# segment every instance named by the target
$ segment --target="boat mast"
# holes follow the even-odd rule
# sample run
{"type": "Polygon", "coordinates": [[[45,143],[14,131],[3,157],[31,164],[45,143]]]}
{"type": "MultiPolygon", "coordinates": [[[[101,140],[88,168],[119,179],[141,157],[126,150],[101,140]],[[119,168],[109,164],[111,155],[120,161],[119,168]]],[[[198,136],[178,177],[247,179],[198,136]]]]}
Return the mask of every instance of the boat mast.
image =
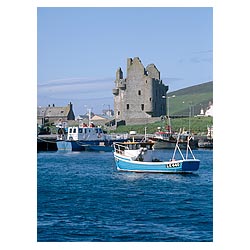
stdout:
{"type": "Polygon", "coordinates": [[[88,126],[90,127],[91,121],[91,109],[88,109],[88,118],[89,122],[88,126]]]}
{"type": "Polygon", "coordinates": [[[168,126],[170,134],[171,135],[172,134],[171,127],[170,115],[169,108],[169,100],[170,96],[169,98],[168,93],[166,93],[167,103],[167,112],[168,122],[168,126]]]}

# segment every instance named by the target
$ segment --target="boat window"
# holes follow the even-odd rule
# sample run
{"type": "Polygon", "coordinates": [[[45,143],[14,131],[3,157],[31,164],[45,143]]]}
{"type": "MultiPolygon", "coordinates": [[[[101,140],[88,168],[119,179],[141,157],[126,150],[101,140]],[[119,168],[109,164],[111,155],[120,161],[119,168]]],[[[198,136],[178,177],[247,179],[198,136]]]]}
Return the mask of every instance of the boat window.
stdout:
{"type": "Polygon", "coordinates": [[[70,128],[69,131],[69,133],[72,133],[72,128],[70,128]]]}
{"type": "Polygon", "coordinates": [[[76,128],[74,128],[73,131],[73,133],[76,133],[76,128]]]}
{"type": "Polygon", "coordinates": [[[86,135],[87,130],[85,127],[84,132],[86,135]]]}
{"type": "Polygon", "coordinates": [[[83,129],[81,128],[80,127],[78,132],[80,133],[83,133],[83,129]]]}
{"type": "Polygon", "coordinates": [[[98,133],[98,128],[97,129],[96,127],[95,132],[98,133]]]}

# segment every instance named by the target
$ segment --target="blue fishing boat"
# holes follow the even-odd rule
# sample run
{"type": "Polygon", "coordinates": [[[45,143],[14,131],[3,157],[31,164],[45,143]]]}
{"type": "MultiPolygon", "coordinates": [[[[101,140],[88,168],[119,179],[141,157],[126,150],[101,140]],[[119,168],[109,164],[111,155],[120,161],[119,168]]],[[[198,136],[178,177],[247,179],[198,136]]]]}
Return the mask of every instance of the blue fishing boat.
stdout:
{"type": "Polygon", "coordinates": [[[168,161],[161,161],[155,158],[153,153],[154,149],[154,143],[150,142],[139,142],[131,141],[133,142],[115,143],[114,146],[114,155],[116,166],[118,171],[141,172],[164,173],[191,173],[199,170],[200,160],[196,159],[188,143],[187,142],[186,154],[185,158],[178,144],[179,136],[178,137],[172,158],[168,161]],[[175,159],[176,156],[178,151],[180,159],[175,159]],[[189,158],[190,153],[192,157],[189,158]]]}

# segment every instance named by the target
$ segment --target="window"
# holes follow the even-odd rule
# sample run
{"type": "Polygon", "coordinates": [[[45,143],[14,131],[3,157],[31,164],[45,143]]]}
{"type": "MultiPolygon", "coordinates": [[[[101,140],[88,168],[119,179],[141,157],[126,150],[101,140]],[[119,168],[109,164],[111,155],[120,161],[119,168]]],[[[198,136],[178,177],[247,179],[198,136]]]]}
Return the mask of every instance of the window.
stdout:
{"type": "Polygon", "coordinates": [[[83,133],[83,129],[81,128],[80,127],[78,132],[80,133],[83,133]]]}
{"type": "Polygon", "coordinates": [[[138,95],[141,95],[141,90],[138,90],[138,95]]]}
{"type": "Polygon", "coordinates": [[[118,111],[118,117],[120,115],[120,111],[118,111]]]}
{"type": "Polygon", "coordinates": [[[76,133],[76,128],[73,128],[73,133],[76,133]]]}
{"type": "Polygon", "coordinates": [[[151,96],[149,99],[150,103],[152,100],[151,96]]]}
{"type": "Polygon", "coordinates": [[[144,108],[144,104],[141,104],[141,109],[143,112],[144,108]]]}
{"type": "Polygon", "coordinates": [[[129,108],[129,104],[127,104],[127,111],[129,108]]]}

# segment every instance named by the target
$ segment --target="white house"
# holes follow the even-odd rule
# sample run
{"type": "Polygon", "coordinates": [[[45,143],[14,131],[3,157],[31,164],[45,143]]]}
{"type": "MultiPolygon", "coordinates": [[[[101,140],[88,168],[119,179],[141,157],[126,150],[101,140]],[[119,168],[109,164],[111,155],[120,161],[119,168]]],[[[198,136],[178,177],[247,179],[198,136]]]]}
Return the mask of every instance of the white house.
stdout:
{"type": "Polygon", "coordinates": [[[205,113],[205,116],[209,116],[213,117],[213,104],[211,104],[208,108],[205,113]]]}

